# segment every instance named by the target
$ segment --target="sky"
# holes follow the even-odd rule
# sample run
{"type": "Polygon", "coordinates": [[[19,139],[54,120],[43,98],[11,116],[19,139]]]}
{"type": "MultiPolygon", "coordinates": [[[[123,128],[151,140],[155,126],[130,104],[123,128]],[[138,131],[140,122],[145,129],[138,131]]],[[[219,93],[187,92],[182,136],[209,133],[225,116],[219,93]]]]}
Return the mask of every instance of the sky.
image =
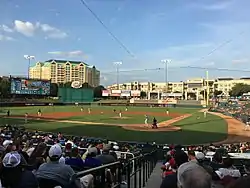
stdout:
{"type": "Polygon", "coordinates": [[[34,55],[36,60],[32,60],[33,65],[36,61],[45,61],[49,59],[62,59],[83,61],[90,65],[95,65],[101,72],[101,83],[105,85],[116,83],[116,67],[113,62],[121,61],[119,77],[119,82],[144,81],[164,81],[164,65],[161,60],[166,59],[171,60],[168,66],[168,81],[180,81],[192,78],[205,77],[205,69],[183,68],[190,66],[197,67],[236,69],[246,71],[221,71],[209,70],[209,78],[224,77],[237,77],[250,76],[248,65],[250,65],[250,18],[249,14],[250,0],[244,0],[85,0],[86,3],[105,25],[125,46],[129,52],[123,49],[120,45],[95,18],[85,6],[78,0],[0,0],[0,75],[27,75],[28,62],[23,55],[34,55]],[[161,68],[161,70],[150,70],[161,68]]]}

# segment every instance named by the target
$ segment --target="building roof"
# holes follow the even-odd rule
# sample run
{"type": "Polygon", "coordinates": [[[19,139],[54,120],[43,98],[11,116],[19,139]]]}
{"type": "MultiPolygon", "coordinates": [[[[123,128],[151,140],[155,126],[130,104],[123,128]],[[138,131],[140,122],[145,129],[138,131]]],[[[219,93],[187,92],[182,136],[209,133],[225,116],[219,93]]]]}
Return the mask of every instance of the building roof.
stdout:
{"type": "Polygon", "coordinates": [[[49,62],[56,61],[54,62],[63,64],[68,62],[72,64],[81,64],[81,63],[88,66],[89,65],[81,61],[77,61],[65,60],[51,59],[44,62],[49,62]]]}

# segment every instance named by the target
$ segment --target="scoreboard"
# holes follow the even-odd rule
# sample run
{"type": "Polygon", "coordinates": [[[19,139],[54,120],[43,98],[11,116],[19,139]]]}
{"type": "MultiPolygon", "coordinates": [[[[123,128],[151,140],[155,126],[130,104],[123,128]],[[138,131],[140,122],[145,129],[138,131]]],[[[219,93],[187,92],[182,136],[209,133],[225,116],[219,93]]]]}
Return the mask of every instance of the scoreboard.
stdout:
{"type": "Polygon", "coordinates": [[[17,78],[11,78],[11,94],[15,94],[38,95],[50,95],[50,88],[51,84],[50,81],[38,80],[29,79],[17,78]]]}

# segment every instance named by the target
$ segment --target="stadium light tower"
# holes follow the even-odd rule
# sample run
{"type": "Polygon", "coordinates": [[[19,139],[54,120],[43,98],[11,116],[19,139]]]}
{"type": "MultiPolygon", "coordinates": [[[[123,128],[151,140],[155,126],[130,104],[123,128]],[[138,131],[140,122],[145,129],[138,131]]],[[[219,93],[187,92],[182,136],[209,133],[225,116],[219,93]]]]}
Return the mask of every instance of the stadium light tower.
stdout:
{"type": "Polygon", "coordinates": [[[172,61],[169,59],[165,59],[160,61],[165,64],[165,80],[166,88],[166,92],[168,92],[168,64],[172,61]]]}
{"type": "Polygon", "coordinates": [[[117,79],[116,77],[117,81],[117,90],[119,90],[119,66],[123,65],[122,64],[121,60],[120,62],[114,62],[114,64],[116,67],[116,73],[117,79]]]}
{"type": "Polygon", "coordinates": [[[30,68],[31,60],[35,59],[35,56],[28,55],[24,55],[24,57],[27,61],[28,59],[28,77],[29,79],[29,74],[30,68]]]}

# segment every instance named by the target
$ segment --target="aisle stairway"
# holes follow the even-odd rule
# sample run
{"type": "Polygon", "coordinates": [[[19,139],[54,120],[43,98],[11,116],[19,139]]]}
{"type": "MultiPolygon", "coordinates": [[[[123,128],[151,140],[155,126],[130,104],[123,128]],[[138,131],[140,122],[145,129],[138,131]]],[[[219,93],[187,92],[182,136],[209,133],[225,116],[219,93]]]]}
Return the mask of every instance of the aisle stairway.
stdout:
{"type": "Polygon", "coordinates": [[[162,162],[158,162],[155,167],[154,170],[151,175],[147,183],[146,182],[146,187],[144,188],[160,188],[160,187],[162,180],[161,176],[162,170],[161,171],[162,162]]]}

